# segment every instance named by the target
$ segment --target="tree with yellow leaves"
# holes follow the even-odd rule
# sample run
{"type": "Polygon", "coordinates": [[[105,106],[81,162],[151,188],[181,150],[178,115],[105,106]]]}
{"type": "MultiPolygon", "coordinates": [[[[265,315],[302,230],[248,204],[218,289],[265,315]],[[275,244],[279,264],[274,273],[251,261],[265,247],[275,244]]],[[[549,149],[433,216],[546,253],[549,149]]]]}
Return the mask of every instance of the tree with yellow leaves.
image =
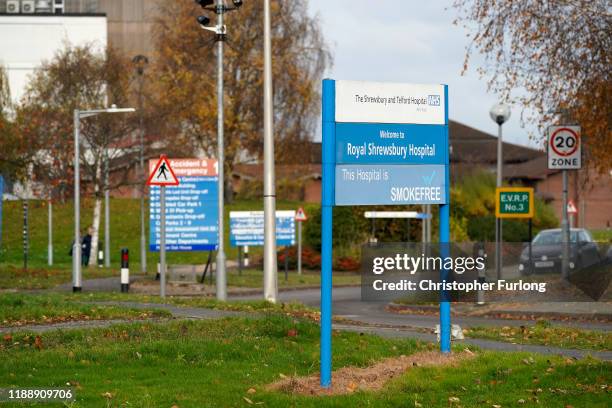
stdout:
{"type": "MultiPolygon", "coordinates": [[[[156,37],[154,72],[156,92],[160,99],[159,107],[167,119],[167,142],[175,146],[183,146],[186,154],[198,153],[215,158],[217,128],[215,35],[200,28],[195,18],[203,11],[192,2],[160,2],[158,17],[153,27],[156,37]]],[[[323,39],[319,25],[307,12],[306,0],[274,0],[271,2],[274,93],[275,150],[277,163],[300,163],[307,159],[306,150],[317,129],[317,120],[320,107],[320,79],[331,58],[323,39]]],[[[225,171],[229,182],[234,167],[238,164],[261,159],[263,151],[263,9],[261,2],[247,1],[239,10],[226,14],[224,20],[227,27],[226,45],[224,55],[225,171]]]]}
{"type": "Polygon", "coordinates": [[[589,164],[600,171],[609,171],[612,160],[612,136],[610,128],[612,85],[610,78],[612,39],[610,4],[609,0],[454,0],[454,6],[460,13],[457,22],[462,23],[471,33],[472,40],[467,50],[464,71],[468,69],[468,60],[475,50],[485,55],[485,64],[478,71],[489,79],[489,88],[503,98],[519,102],[524,107],[522,121],[538,124],[540,130],[538,139],[546,137],[546,127],[564,121],[568,124],[578,124],[582,127],[583,145],[589,164]]]}

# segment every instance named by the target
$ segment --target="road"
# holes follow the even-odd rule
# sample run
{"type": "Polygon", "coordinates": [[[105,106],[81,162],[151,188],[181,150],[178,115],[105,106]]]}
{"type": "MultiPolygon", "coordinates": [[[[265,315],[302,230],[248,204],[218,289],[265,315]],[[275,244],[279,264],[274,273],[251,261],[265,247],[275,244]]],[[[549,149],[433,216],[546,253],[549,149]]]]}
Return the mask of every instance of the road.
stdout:
{"type": "MultiPolygon", "coordinates": [[[[366,324],[371,325],[398,327],[406,327],[416,329],[433,329],[438,322],[439,316],[435,315],[415,314],[403,314],[393,313],[386,310],[387,302],[361,302],[361,287],[340,287],[333,289],[333,302],[332,309],[335,316],[341,317],[366,324]]],[[[457,324],[464,328],[479,326],[515,326],[536,324],[534,320],[493,319],[481,317],[473,317],[457,316],[452,318],[452,323],[457,324]]],[[[298,301],[312,307],[319,307],[320,299],[320,289],[305,289],[301,290],[283,291],[279,293],[279,301],[284,302],[298,301]]],[[[608,330],[612,329],[611,325],[603,323],[574,321],[558,322],[564,325],[588,329],[608,330]]],[[[250,295],[246,296],[232,296],[229,300],[252,300],[261,299],[262,295],[250,295]]]]}

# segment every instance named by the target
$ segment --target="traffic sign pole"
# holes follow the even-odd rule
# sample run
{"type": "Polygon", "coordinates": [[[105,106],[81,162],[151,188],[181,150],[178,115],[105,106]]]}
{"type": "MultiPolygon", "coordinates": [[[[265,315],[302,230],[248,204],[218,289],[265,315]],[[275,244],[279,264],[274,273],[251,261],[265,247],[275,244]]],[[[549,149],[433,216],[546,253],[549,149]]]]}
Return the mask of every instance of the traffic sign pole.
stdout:
{"type": "Polygon", "coordinates": [[[163,184],[160,188],[160,297],[164,298],[165,296],[166,261],[166,215],[165,206],[166,202],[165,195],[166,191],[165,190],[166,187],[163,184]]]}
{"type": "Polygon", "coordinates": [[[297,263],[298,275],[302,275],[302,222],[306,221],[307,217],[303,208],[300,206],[296,212],[295,220],[297,223],[298,242],[297,257],[297,263]]]}
{"type": "Polygon", "coordinates": [[[570,226],[568,220],[568,169],[580,169],[582,164],[581,155],[581,149],[580,126],[567,126],[563,125],[550,127],[549,131],[547,147],[548,161],[548,168],[555,170],[562,170],[562,224],[561,222],[563,248],[562,252],[561,275],[563,281],[569,279],[570,226]]]}
{"type": "Polygon", "coordinates": [[[563,170],[562,173],[563,190],[562,195],[562,233],[563,239],[562,262],[562,268],[561,273],[563,281],[569,279],[569,254],[570,232],[567,207],[568,201],[568,175],[567,170],[563,170]]]}
{"type": "Polygon", "coordinates": [[[298,275],[302,275],[302,221],[298,221],[297,227],[298,235],[298,240],[297,259],[297,263],[298,275]]]}
{"type": "Polygon", "coordinates": [[[166,262],[166,189],[165,191],[167,185],[175,186],[179,185],[179,181],[172,168],[169,161],[165,155],[161,155],[159,160],[150,175],[147,181],[147,186],[156,185],[160,187],[160,295],[163,299],[165,296],[165,284],[166,262]]]}

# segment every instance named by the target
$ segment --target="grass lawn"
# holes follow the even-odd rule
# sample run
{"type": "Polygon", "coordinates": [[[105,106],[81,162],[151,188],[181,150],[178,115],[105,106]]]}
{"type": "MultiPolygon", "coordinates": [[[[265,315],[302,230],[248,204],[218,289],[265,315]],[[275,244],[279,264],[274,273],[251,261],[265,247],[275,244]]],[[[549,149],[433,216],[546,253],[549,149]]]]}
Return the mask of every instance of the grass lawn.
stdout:
{"type": "MultiPolygon", "coordinates": [[[[35,345],[29,333],[14,333],[10,341],[0,343],[0,387],[61,387],[72,384],[78,400],[70,407],[244,407],[250,405],[272,407],[343,407],[347,406],[402,407],[553,406],[606,407],[609,401],[611,374],[610,364],[592,360],[578,361],[513,353],[478,352],[475,359],[465,361],[456,367],[436,368],[414,367],[405,374],[393,380],[380,392],[355,392],[346,396],[310,397],[267,391],[263,387],[283,376],[312,374],[318,371],[318,326],[310,321],[274,315],[262,319],[232,319],[159,323],[132,323],[108,328],[68,330],[44,333],[35,345]]],[[[406,355],[434,346],[407,340],[392,340],[358,333],[334,332],[334,366],[366,366],[384,357],[406,355]]]]}
{"type": "MultiPolygon", "coordinates": [[[[285,274],[281,264],[278,268],[277,282],[279,288],[286,287],[315,286],[320,286],[320,275],[319,271],[303,271],[302,275],[298,275],[295,270],[289,270],[287,274],[287,280],[285,280],[285,274]]],[[[261,288],[263,284],[263,271],[260,269],[243,269],[240,274],[237,269],[227,269],[227,286],[254,288],[261,288]]],[[[357,272],[333,272],[333,285],[361,285],[361,275],[357,272]]],[[[210,285],[210,275],[206,276],[205,285],[210,285]]],[[[155,275],[150,275],[147,277],[150,281],[155,279],[155,275]]],[[[215,284],[216,275],[213,275],[212,284],[215,284]]],[[[197,272],[201,277],[201,271],[197,272]]]]}
{"type": "Polygon", "coordinates": [[[16,294],[8,293],[0,296],[0,326],[19,326],[29,324],[46,324],[79,320],[140,319],[156,317],[172,317],[169,312],[157,309],[145,310],[120,306],[87,304],[78,301],[79,297],[71,297],[61,294],[46,294],[42,295],[28,294],[16,294]]]}
{"type": "MultiPolygon", "coordinates": [[[[320,272],[304,271],[303,275],[298,275],[296,271],[289,270],[286,281],[282,265],[279,265],[278,272],[278,287],[293,286],[316,286],[320,285],[320,272]]],[[[262,287],[263,277],[263,272],[260,270],[250,270],[242,270],[242,275],[239,275],[237,271],[229,271],[227,278],[228,286],[234,286],[258,288],[262,287]]],[[[358,273],[344,272],[333,272],[333,285],[361,285],[361,275],[358,273]]]]}
{"type": "MultiPolygon", "coordinates": [[[[70,267],[31,267],[25,270],[20,266],[15,266],[5,265],[0,267],[0,289],[45,289],[52,288],[58,285],[72,282],[72,272],[70,267]]],[[[119,276],[119,271],[115,268],[108,268],[88,267],[82,269],[83,279],[88,279],[103,278],[115,276],[119,276]]]]}
{"type": "MultiPolygon", "coordinates": [[[[120,250],[125,247],[129,249],[131,258],[130,266],[133,271],[139,270],[140,232],[140,199],[124,199],[112,198],[110,226],[111,236],[111,264],[117,268],[120,260],[120,250]]],[[[2,230],[2,240],[0,250],[0,276],[7,266],[21,267],[23,263],[23,210],[21,201],[5,201],[3,207],[2,230]]],[[[34,268],[47,268],[47,261],[48,233],[47,234],[48,210],[46,202],[32,199],[29,203],[29,229],[30,241],[29,264],[34,268]]],[[[64,204],[57,203],[53,206],[54,260],[56,267],[69,269],[71,262],[69,252],[73,237],[73,206],[71,201],[64,204]]],[[[168,252],[166,262],[178,264],[188,263],[205,264],[208,254],[204,252],[168,252]]],[[[229,211],[238,210],[263,210],[263,202],[259,200],[235,202],[226,206],[226,225],[229,225],[229,211]]],[[[94,202],[90,199],[83,199],[81,203],[81,224],[84,229],[92,223],[93,206],[94,202]]],[[[296,209],[300,206],[304,206],[307,212],[319,205],[291,201],[277,200],[277,209],[282,210],[296,209]]],[[[237,249],[230,246],[229,239],[229,231],[226,230],[226,253],[229,259],[237,259],[237,249]]],[[[155,271],[154,266],[158,263],[159,253],[147,252],[147,261],[151,271],[155,271]]],[[[250,247],[250,255],[261,254],[261,247],[250,247]]],[[[100,237],[100,242],[104,241],[103,225],[105,221],[102,214],[100,237]]],[[[147,246],[148,242],[148,221],[146,227],[147,246]]],[[[148,218],[148,202],[146,202],[146,214],[148,218]]]]}
{"type": "Polygon", "coordinates": [[[612,350],[612,333],[605,331],[579,329],[570,327],[564,327],[552,325],[546,321],[538,321],[534,326],[512,327],[508,326],[502,327],[473,327],[464,332],[467,337],[488,339],[523,344],[536,344],[567,348],[591,350],[612,350]]]}
{"type": "MultiPolygon", "coordinates": [[[[68,267],[47,269],[40,267],[24,270],[20,267],[10,266],[0,267],[0,289],[49,289],[61,284],[71,283],[72,279],[72,270],[68,267]]],[[[311,271],[305,271],[299,276],[295,270],[289,270],[286,281],[282,265],[278,272],[278,288],[286,287],[315,286],[320,285],[320,273],[311,271]]],[[[254,269],[244,269],[240,275],[236,269],[228,269],[227,274],[227,280],[228,286],[253,288],[261,288],[263,280],[263,271],[254,269]]],[[[112,277],[119,277],[119,272],[117,268],[107,268],[89,267],[83,269],[83,279],[90,279],[112,277]]],[[[333,285],[359,285],[361,281],[360,273],[342,272],[334,272],[333,285]]],[[[139,273],[137,268],[131,266],[130,271],[131,276],[144,276],[139,273]]],[[[154,281],[156,274],[150,273],[144,277],[149,281],[154,281]]],[[[210,286],[210,280],[207,276],[205,284],[210,286]]],[[[212,285],[214,285],[215,280],[213,275],[212,285]]]]}

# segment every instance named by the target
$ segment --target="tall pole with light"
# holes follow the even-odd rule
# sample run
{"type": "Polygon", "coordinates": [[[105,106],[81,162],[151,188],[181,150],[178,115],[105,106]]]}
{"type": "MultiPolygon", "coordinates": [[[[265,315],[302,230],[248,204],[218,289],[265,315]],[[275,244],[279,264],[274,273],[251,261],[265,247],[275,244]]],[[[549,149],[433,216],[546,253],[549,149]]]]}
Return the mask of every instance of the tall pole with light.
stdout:
{"type": "MultiPolygon", "coordinates": [[[[499,103],[492,106],[490,110],[490,116],[498,125],[497,156],[496,187],[498,188],[502,186],[503,145],[502,136],[502,125],[509,120],[511,113],[509,106],[499,103]]],[[[501,279],[502,265],[502,259],[501,244],[503,240],[502,229],[502,220],[496,217],[496,228],[495,232],[496,250],[495,260],[496,276],[498,280],[501,279]]]]}
{"type": "Polygon", "coordinates": [[[143,100],[144,72],[145,68],[148,63],[148,58],[143,55],[136,55],[132,60],[135,66],[138,77],[138,100],[139,122],[139,163],[140,209],[140,256],[141,272],[146,274],[147,270],[147,262],[146,257],[147,253],[146,248],[145,217],[145,191],[146,175],[144,167],[144,132],[143,100]]]}
{"type": "Polygon", "coordinates": [[[243,4],[242,0],[233,0],[233,6],[226,6],[224,0],[195,0],[196,3],[206,10],[211,11],[217,14],[217,25],[214,27],[207,27],[211,20],[206,16],[200,16],[196,19],[202,28],[215,33],[215,39],[217,43],[217,102],[218,116],[217,125],[218,129],[217,142],[218,178],[218,246],[216,260],[216,299],[224,302],[227,298],[226,269],[226,260],[224,240],[224,164],[224,132],[223,97],[224,93],[223,88],[223,43],[226,37],[226,28],[223,22],[223,17],[226,12],[239,8],[243,4]]]}
{"type": "Polygon", "coordinates": [[[74,131],[74,240],[72,250],[72,274],[73,292],[80,292],[82,288],[81,253],[80,230],[80,150],[79,146],[80,136],[80,119],[94,116],[106,113],[123,113],[134,112],[135,108],[118,108],[113,104],[110,109],[84,110],[75,109],[73,113],[74,131]]]}
{"type": "Polygon", "coordinates": [[[271,31],[270,0],[264,0],[264,193],[264,292],[264,299],[275,304],[277,300],[277,272],[275,215],[276,209],[275,180],[274,155],[273,116],[272,64],[271,57],[271,31]]]}

